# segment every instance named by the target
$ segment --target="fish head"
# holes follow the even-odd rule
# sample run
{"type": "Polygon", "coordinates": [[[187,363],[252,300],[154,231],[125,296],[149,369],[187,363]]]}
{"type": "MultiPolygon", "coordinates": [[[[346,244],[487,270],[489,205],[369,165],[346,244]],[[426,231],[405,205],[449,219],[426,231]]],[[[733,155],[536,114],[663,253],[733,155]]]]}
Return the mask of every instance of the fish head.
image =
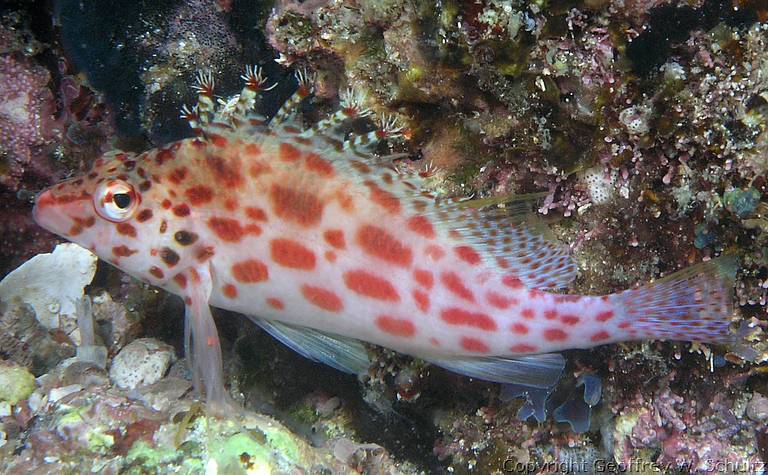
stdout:
{"type": "MultiPolygon", "coordinates": [[[[110,152],[95,160],[90,170],[81,176],[73,177],[42,191],[36,198],[33,213],[34,220],[43,228],[92,251],[102,259],[115,265],[129,273],[144,280],[157,281],[162,271],[152,272],[161,250],[166,249],[169,241],[173,241],[172,233],[166,232],[173,210],[163,208],[161,197],[167,196],[169,192],[160,178],[164,173],[162,161],[154,160],[151,153],[138,156],[119,152],[110,152]]],[[[170,259],[179,261],[178,254],[170,259]]]]}

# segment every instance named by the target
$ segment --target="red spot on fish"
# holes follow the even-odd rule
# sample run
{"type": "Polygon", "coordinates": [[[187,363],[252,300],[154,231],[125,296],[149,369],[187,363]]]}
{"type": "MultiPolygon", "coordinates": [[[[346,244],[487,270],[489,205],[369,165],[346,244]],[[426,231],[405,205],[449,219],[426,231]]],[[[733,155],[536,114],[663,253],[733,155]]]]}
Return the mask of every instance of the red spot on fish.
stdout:
{"type": "Polygon", "coordinates": [[[513,323],[510,328],[513,332],[522,335],[526,334],[530,331],[526,325],[519,323],[513,323]]]}
{"type": "Polygon", "coordinates": [[[307,227],[313,226],[319,223],[322,217],[323,208],[323,204],[318,197],[314,194],[289,188],[274,184],[271,189],[270,196],[275,214],[279,217],[296,223],[302,226],[307,227]]]}
{"type": "Polygon", "coordinates": [[[208,137],[210,141],[214,146],[222,148],[227,146],[228,144],[228,140],[224,137],[218,134],[209,134],[208,137]]]}
{"type": "Polygon", "coordinates": [[[614,317],[614,312],[609,310],[610,311],[605,311],[601,312],[596,316],[596,320],[602,322],[604,322],[614,317]]]}
{"type": "Polygon", "coordinates": [[[174,152],[170,149],[163,149],[159,150],[155,158],[157,165],[162,165],[166,161],[171,160],[175,158],[174,152]]]}
{"type": "Polygon", "coordinates": [[[255,283],[267,280],[269,275],[267,266],[263,263],[255,259],[249,259],[234,264],[231,269],[233,277],[238,281],[242,283],[255,283]]]}
{"type": "Polygon", "coordinates": [[[242,239],[244,232],[243,228],[238,221],[230,218],[210,217],[207,222],[209,228],[221,239],[228,242],[237,242],[242,239]]]}
{"type": "Polygon", "coordinates": [[[542,291],[538,289],[530,289],[528,292],[529,298],[534,299],[539,299],[543,297],[544,297],[545,293],[542,291]]]}
{"type": "Polygon", "coordinates": [[[491,331],[497,330],[497,326],[494,320],[489,316],[483,313],[473,312],[468,311],[458,308],[449,308],[442,311],[441,318],[447,323],[454,325],[468,326],[478,328],[482,330],[491,331]]]}
{"type": "Polygon", "coordinates": [[[517,305],[519,303],[517,299],[509,297],[506,297],[500,294],[493,291],[489,291],[486,295],[488,302],[495,307],[501,309],[506,309],[513,305],[517,305]]]}
{"type": "Polygon", "coordinates": [[[161,204],[161,205],[164,209],[168,209],[171,208],[172,204],[169,199],[164,199],[161,204]]]}
{"type": "Polygon", "coordinates": [[[116,246],[112,248],[112,252],[115,256],[122,257],[128,257],[137,252],[136,250],[128,248],[128,247],[124,245],[119,245],[121,246],[116,246]]]}
{"type": "Polygon", "coordinates": [[[116,229],[119,234],[135,238],[137,234],[135,227],[129,223],[124,222],[116,224],[116,229]]]}
{"type": "Polygon", "coordinates": [[[399,301],[399,296],[395,288],[389,281],[362,270],[353,270],[345,273],[343,277],[346,285],[349,289],[361,295],[379,300],[392,301],[399,301]]]}
{"type": "Polygon", "coordinates": [[[429,341],[432,346],[439,347],[440,345],[440,344],[439,340],[433,337],[430,337],[429,341]]]}
{"type": "Polygon", "coordinates": [[[237,298],[238,292],[236,287],[232,284],[227,284],[222,287],[222,291],[225,296],[231,299],[233,299],[237,298]]]}
{"type": "Polygon", "coordinates": [[[239,205],[237,199],[233,198],[226,198],[224,201],[223,206],[225,209],[231,212],[235,211],[237,209],[239,205]]]}
{"type": "Polygon", "coordinates": [[[597,342],[606,340],[610,338],[610,334],[606,331],[600,331],[598,332],[593,334],[589,339],[593,342],[597,342]]]}
{"type": "Polygon", "coordinates": [[[179,274],[174,275],[173,279],[176,284],[182,289],[186,288],[187,284],[187,280],[186,276],[182,273],[177,273],[179,274]]]}
{"type": "Polygon", "coordinates": [[[184,203],[174,206],[173,211],[174,214],[179,217],[184,217],[190,215],[191,211],[188,205],[184,203]]]}
{"type": "Polygon", "coordinates": [[[521,316],[526,319],[532,319],[535,317],[535,313],[533,309],[529,308],[526,308],[521,311],[521,316]]]}
{"type": "Polygon", "coordinates": [[[206,163],[211,171],[212,171],[215,179],[223,186],[227,188],[240,188],[245,181],[239,171],[240,167],[240,161],[235,159],[225,160],[224,158],[217,156],[206,156],[206,163]]]}
{"type": "Polygon", "coordinates": [[[288,162],[295,162],[301,158],[301,152],[297,148],[290,144],[286,143],[281,143],[279,147],[279,156],[281,161],[288,162]]]}
{"type": "Polygon", "coordinates": [[[197,254],[197,258],[199,262],[204,262],[212,257],[215,253],[214,248],[211,246],[207,246],[198,250],[197,254]]]}
{"type": "Polygon", "coordinates": [[[415,269],[413,273],[415,279],[417,283],[424,287],[428,289],[433,288],[434,280],[432,272],[426,270],[420,269],[415,269]]]}
{"type": "Polygon", "coordinates": [[[630,326],[630,322],[626,321],[619,323],[618,326],[619,328],[624,329],[628,328],[630,326]]]}
{"type": "Polygon", "coordinates": [[[375,182],[369,180],[364,182],[365,185],[369,187],[371,200],[383,208],[388,212],[392,214],[396,214],[400,212],[401,208],[400,202],[396,196],[389,192],[379,187],[375,182]]]}
{"type": "Polygon", "coordinates": [[[523,287],[523,284],[521,280],[515,276],[507,275],[502,278],[502,283],[507,286],[514,289],[519,289],[523,287]]]}
{"type": "Polygon", "coordinates": [[[476,353],[486,353],[490,352],[490,347],[486,343],[479,339],[472,337],[465,337],[460,338],[460,344],[462,348],[468,351],[476,353]]]}
{"type": "Polygon", "coordinates": [[[343,231],[335,229],[325,231],[323,235],[326,242],[330,245],[338,249],[345,249],[346,245],[344,236],[343,231]]]}
{"type": "Polygon", "coordinates": [[[445,251],[441,247],[434,245],[427,246],[425,251],[426,255],[436,261],[438,261],[445,256],[445,251]]]}
{"type": "Polygon", "coordinates": [[[213,197],[213,191],[210,187],[203,185],[196,185],[189,188],[185,191],[185,194],[190,203],[195,206],[200,205],[207,203],[211,201],[213,197]]]}
{"type": "Polygon", "coordinates": [[[272,259],[278,264],[285,267],[297,269],[310,270],[314,269],[316,262],[316,257],[314,252],[301,244],[293,240],[280,238],[281,239],[275,239],[270,242],[270,250],[272,259]]]}
{"type": "Polygon", "coordinates": [[[181,183],[186,177],[188,172],[186,167],[180,167],[173,170],[168,176],[169,181],[175,184],[181,183]]]}
{"type": "Polygon", "coordinates": [[[305,158],[305,165],[307,169],[325,177],[332,177],[334,174],[334,167],[326,160],[325,160],[315,153],[308,153],[305,158]]]}
{"type": "Polygon", "coordinates": [[[338,312],[342,310],[343,306],[342,300],[333,291],[319,287],[304,285],[301,288],[302,294],[307,301],[320,308],[332,312],[338,312]]]}
{"type": "Polygon", "coordinates": [[[266,299],[267,304],[276,310],[282,310],[286,307],[285,306],[282,300],[279,299],[274,297],[271,297],[266,299]]]}
{"type": "Polygon", "coordinates": [[[364,225],[359,230],[357,234],[357,241],[366,253],[390,263],[405,267],[411,264],[413,258],[411,249],[407,247],[386,231],[379,227],[371,225],[364,225]]]}
{"type": "Polygon", "coordinates": [[[267,221],[267,216],[265,212],[261,208],[255,207],[246,207],[245,210],[246,216],[250,219],[257,221],[267,221]]]}
{"type": "Polygon", "coordinates": [[[471,302],[475,302],[475,296],[463,283],[460,277],[455,272],[445,272],[441,274],[441,281],[447,289],[459,297],[471,302]]]}
{"type": "Polygon", "coordinates": [[[67,235],[72,236],[76,236],[82,233],[83,231],[83,227],[79,224],[73,224],[68,231],[67,235]]]}
{"type": "Polygon", "coordinates": [[[336,253],[332,251],[326,251],[324,255],[328,261],[329,262],[333,263],[336,261],[337,257],[336,253]]]}
{"type": "Polygon", "coordinates": [[[473,249],[468,246],[459,246],[455,248],[456,255],[462,260],[472,265],[476,265],[480,263],[481,259],[480,255],[473,249]]]}
{"type": "Polygon", "coordinates": [[[250,165],[249,172],[253,178],[257,178],[263,174],[267,174],[271,172],[271,168],[268,164],[257,162],[250,165]]]}
{"type": "Polygon", "coordinates": [[[418,289],[414,289],[412,294],[415,301],[419,310],[425,313],[428,312],[430,305],[430,299],[426,293],[418,289]]]}
{"type": "Polygon", "coordinates": [[[517,344],[510,347],[510,351],[514,352],[515,353],[529,353],[537,351],[537,347],[527,344],[517,344]]]}
{"type": "Polygon", "coordinates": [[[376,318],[375,322],[378,328],[384,332],[397,336],[404,337],[411,337],[416,333],[416,329],[414,325],[411,321],[386,315],[381,315],[376,318]]]}
{"type": "Polygon", "coordinates": [[[544,331],[544,336],[546,340],[551,341],[563,341],[567,339],[567,334],[563,330],[555,328],[549,328],[544,331]]]}
{"type": "Polygon", "coordinates": [[[149,273],[158,279],[163,279],[164,275],[163,271],[159,268],[155,266],[153,266],[149,269],[149,273]]]}
{"type": "Polygon", "coordinates": [[[350,212],[354,211],[355,206],[354,205],[354,201],[352,197],[348,194],[340,190],[335,193],[335,198],[338,202],[340,207],[346,212],[350,212]]]}
{"type": "Polygon", "coordinates": [[[351,160],[349,163],[352,167],[360,173],[365,175],[371,173],[372,169],[366,164],[362,162],[354,160],[351,160]]]}
{"type": "Polygon", "coordinates": [[[257,236],[261,235],[262,231],[261,227],[255,224],[248,224],[243,227],[243,229],[244,233],[250,235],[257,236]]]}
{"type": "Polygon", "coordinates": [[[257,144],[249,143],[244,146],[244,151],[249,157],[254,158],[258,156],[262,153],[261,149],[257,144]]]}
{"type": "Polygon", "coordinates": [[[153,214],[152,210],[147,208],[142,210],[137,214],[136,218],[137,222],[143,222],[147,221],[152,218],[153,214]]]}
{"type": "Polygon", "coordinates": [[[577,316],[569,314],[568,314],[560,316],[560,320],[567,325],[573,325],[577,324],[580,320],[577,316]]]}
{"type": "Polygon", "coordinates": [[[430,221],[426,217],[422,216],[415,216],[408,219],[407,224],[408,228],[418,234],[424,237],[429,238],[435,238],[435,232],[433,227],[430,221]]]}
{"type": "Polygon", "coordinates": [[[545,319],[549,320],[553,320],[557,319],[558,314],[556,310],[545,310],[544,315],[545,319]]]}

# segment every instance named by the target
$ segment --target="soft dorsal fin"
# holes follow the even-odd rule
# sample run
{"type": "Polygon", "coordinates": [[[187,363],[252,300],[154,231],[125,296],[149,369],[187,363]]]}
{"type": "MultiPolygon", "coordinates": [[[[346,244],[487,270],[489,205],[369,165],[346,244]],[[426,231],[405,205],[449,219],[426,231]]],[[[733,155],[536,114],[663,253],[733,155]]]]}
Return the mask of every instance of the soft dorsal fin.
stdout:
{"type": "Polygon", "coordinates": [[[563,288],[569,285],[576,276],[576,267],[572,262],[567,248],[546,238],[548,230],[541,220],[531,210],[530,202],[542,196],[540,193],[513,197],[498,197],[476,200],[455,200],[444,203],[438,202],[431,213],[438,225],[443,227],[460,236],[461,240],[473,248],[488,264],[497,268],[503,273],[520,280],[526,287],[544,290],[563,288]],[[500,203],[505,203],[503,207],[498,207],[500,203]]]}

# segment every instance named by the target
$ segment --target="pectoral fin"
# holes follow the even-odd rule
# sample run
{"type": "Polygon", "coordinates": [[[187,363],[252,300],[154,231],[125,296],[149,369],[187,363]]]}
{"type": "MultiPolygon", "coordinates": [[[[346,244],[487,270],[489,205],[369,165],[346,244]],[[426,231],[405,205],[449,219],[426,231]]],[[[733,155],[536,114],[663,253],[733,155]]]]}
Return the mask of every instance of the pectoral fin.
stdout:
{"type": "Polygon", "coordinates": [[[224,387],[222,357],[219,337],[208,302],[212,287],[209,270],[205,266],[197,269],[190,269],[188,291],[185,300],[186,307],[185,318],[185,347],[188,359],[192,362],[193,379],[196,389],[199,393],[205,392],[209,405],[221,408],[230,406],[230,399],[224,387]]]}

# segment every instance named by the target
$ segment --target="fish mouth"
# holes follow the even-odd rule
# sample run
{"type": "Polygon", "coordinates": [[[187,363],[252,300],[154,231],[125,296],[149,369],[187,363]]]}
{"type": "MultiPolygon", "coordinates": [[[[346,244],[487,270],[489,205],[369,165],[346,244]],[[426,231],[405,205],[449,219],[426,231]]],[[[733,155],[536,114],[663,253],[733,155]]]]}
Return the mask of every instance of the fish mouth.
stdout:
{"type": "Polygon", "coordinates": [[[35,200],[32,212],[32,216],[35,222],[40,226],[46,228],[45,222],[47,214],[50,214],[49,209],[55,205],[55,199],[50,189],[47,189],[38,194],[35,200]]]}
{"type": "Polygon", "coordinates": [[[71,199],[71,195],[55,196],[50,188],[43,191],[36,197],[34,206],[32,212],[32,216],[35,222],[41,227],[58,235],[66,237],[71,233],[69,232],[77,220],[75,216],[83,215],[85,199],[71,199]]]}

